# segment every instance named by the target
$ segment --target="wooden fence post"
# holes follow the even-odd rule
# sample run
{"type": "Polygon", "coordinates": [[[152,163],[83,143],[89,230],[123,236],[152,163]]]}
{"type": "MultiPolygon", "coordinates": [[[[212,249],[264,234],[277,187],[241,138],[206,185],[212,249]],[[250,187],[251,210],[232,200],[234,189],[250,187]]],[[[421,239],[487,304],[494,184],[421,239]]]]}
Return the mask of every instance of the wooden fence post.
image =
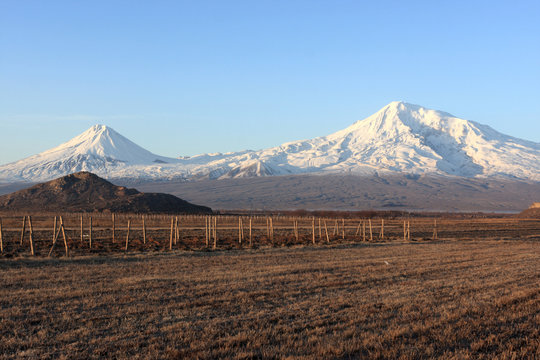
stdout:
{"type": "Polygon", "coordinates": [[[319,236],[319,240],[322,242],[322,231],[321,222],[321,218],[319,218],[318,221],[319,236]]]}
{"type": "Polygon", "coordinates": [[[251,248],[252,246],[252,218],[250,215],[249,222],[249,244],[251,248]]]}
{"type": "Polygon", "coordinates": [[[171,217],[171,222],[170,235],[169,250],[172,250],[173,243],[173,239],[174,223],[174,217],[171,217]]]}
{"type": "Polygon", "coordinates": [[[179,220],[177,216],[176,234],[176,237],[179,244],[180,242],[181,237],[180,234],[181,236],[180,227],[180,218],[179,220]]]}
{"type": "Polygon", "coordinates": [[[365,220],[362,220],[362,232],[363,242],[367,241],[366,240],[366,224],[365,220]]]}
{"type": "Polygon", "coordinates": [[[54,244],[56,231],[57,223],[57,218],[55,215],[54,220],[53,231],[52,238],[54,244]]]}
{"type": "Polygon", "coordinates": [[[83,242],[83,216],[81,213],[80,218],[80,241],[82,245],[83,242]]]}
{"type": "Polygon", "coordinates": [[[23,243],[24,234],[26,229],[26,216],[23,216],[23,223],[22,228],[20,241],[20,245],[24,244],[23,243]]]}
{"type": "Polygon", "coordinates": [[[2,224],[2,220],[0,217],[0,253],[3,253],[3,233],[2,224]]]}
{"type": "Polygon", "coordinates": [[[143,230],[142,228],[143,234],[143,244],[146,244],[146,228],[145,221],[145,217],[143,214],[142,219],[142,226],[143,230]]]}
{"type": "MultiPolygon", "coordinates": [[[[58,229],[58,230],[53,238],[53,242],[50,250],[48,254],[49,258],[50,257],[56,243],[59,235],[61,231],[62,227],[61,224],[58,229]]],[[[55,218],[56,220],[56,217],[55,218]]],[[[56,225],[56,222],[55,223],[56,225]]]]}
{"type": "Polygon", "coordinates": [[[217,247],[217,217],[215,217],[214,220],[214,232],[213,247],[214,251],[217,247]]]}
{"type": "Polygon", "coordinates": [[[342,217],[342,239],[345,239],[345,221],[342,217]]]}
{"type": "Polygon", "coordinates": [[[370,237],[370,241],[373,241],[372,226],[371,219],[369,219],[369,229],[370,237]]]}
{"type": "Polygon", "coordinates": [[[213,223],[214,225],[213,218],[210,214],[210,216],[208,216],[208,225],[209,231],[208,240],[209,240],[207,248],[209,248],[210,241],[212,240],[214,231],[213,228],[213,223]]]}
{"type": "Polygon", "coordinates": [[[380,240],[383,240],[384,238],[384,219],[381,219],[381,226],[380,237],[379,235],[380,240]]]}
{"type": "Polygon", "coordinates": [[[242,243],[242,221],[240,216],[239,215],[238,222],[238,241],[241,247],[242,243]]]}
{"type": "Polygon", "coordinates": [[[67,256],[69,256],[69,252],[66,235],[65,234],[65,229],[62,216],[60,216],[60,225],[62,232],[65,248],[66,257],[67,256]]]}
{"type": "Polygon", "coordinates": [[[216,238],[217,236],[217,228],[216,230],[217,224],[217,216],[215,215],[210,217],[212,218],[211,219],[212,231],[210,235],[211,236],[210,238],[211,240],[216,238]]]}
{"type": "Polygon", "coordinates": [[[91,250],[92,246],[92,239],[93,227],[92,218],[90,215],[89,220],[89,247],[91,250]]]}
{"type": "Polygon", "coordinates": [[[114,244],[115,240],[115,215],[113,212],[112,217],[112,241],[114,244]]]}
{"type": "Polygon", "coordinates": [[[130,219],[128,219],[127,227],[127,231],[125,247],[125,251],[129,250],[128,249],[129,240],[130,230],[130,219]]]}
{"type": "Polygon", "coordinates": [[[315,217],[312,217],[312,244],[315,245],[315,217]]]}
{"type": "Polygon", "coordinates": [[[245,239],[244,232],[243,219],[244,218],[240,217],[241,231],[241,235],[242,243],[245,239]]]}
{"type": "Polygon", "coordinates": [[[406,241],[406,222],[404,219],[403,226],[403,240],[406,241]]]}
{"type": "Polygon", "coordinates": [[[205,247],[208,248],[209,246],[210,228],[210,220],[208,216],[205,216],[205,247]]]}
{"type": "Polygon", "coordinates": [[[330,242],[329,237],[327,226],[326,219],[324,222],[324,226],[326,235],[327,243],[329,243],[330,242]]]}
{"type": "Polygon", "coordinates": [[[217,229],[218,218],[216,215],[214,218],[214,241],[216,241],[218,236],[217,229]]]}
{"type": "Polygon", "coordinates": [[[33,233],[33,228],[31,220],[31,216],[28,216],[28,219],[30,231],[30,239],[31,255],[33,256],[35,255],[34,250],[33,233]]]}
{"type": "Polygon", "coordinates": [[[407,232],[409,242],[411,240],[410,229],[410,219],[407,224],[407,232]]]}
{"type": "Polygon", "coordinates": [[[271,217],[269,218],[270,226],[270,236],[272,244],[273,246],[274,244],[274,235],[273,218],[271,217]]]}
{"type": "Polygon", "coordinates": [[[178,216],[175,216],[175,228],[174,241],[174,245],[177,245],[178,241],[179,234],[178,225],[178,216]]]}

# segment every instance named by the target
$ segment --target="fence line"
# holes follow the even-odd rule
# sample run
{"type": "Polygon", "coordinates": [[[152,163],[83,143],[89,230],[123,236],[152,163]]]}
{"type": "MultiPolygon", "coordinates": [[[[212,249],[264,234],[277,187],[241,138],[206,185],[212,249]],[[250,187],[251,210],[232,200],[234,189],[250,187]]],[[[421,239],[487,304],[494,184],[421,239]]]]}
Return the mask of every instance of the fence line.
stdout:
{"type": "Polygon", "coordinates": [[[5,215],[0,218],[0,253],[11,255],[29,253],[33,255],[85,254],[106,252],[187,249],[227,249],[235,247],[283,246],[296,244],[317,245],[341,242],[419,241],[430,241],[454,239],[471,239],[494,238],[503,239],[540,237],[540,220],[511,218],[482,219],[408,218],[393,219],[375,218],[323,218],[311,216],[213,215],[95,214],[72,213],[56,215],[27,215],[21,216],[5,215]],[[64,244],[64,250],[54,247],[61,236],[64,244]],[[116,236],[125,236],[125,242],[116,242],[116,236]]]}

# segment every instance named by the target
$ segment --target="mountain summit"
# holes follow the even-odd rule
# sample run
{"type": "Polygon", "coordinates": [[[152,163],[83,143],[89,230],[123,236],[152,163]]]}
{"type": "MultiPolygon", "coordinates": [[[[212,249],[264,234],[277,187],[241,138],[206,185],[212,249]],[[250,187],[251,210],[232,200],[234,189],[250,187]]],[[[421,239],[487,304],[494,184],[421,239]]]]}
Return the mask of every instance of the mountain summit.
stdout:
{"type": "MultiPolygon", "coordinates": [[[[329,136],[305,142],[300,146],[312,145],[316,150],[329,149],[338,157],[334,163],[328,163],[328,167],[343,170],[351,169],[360,164],[379,170],[388,170],[400,172],[423,173],[435,173],[468,177],[479,176],[506,175],[524,178],[538,178],[540,171],[540,144],[518,139],[499,133],[488,126],[458,118],[444,112],[427,109],[420,106],[399,102],[392,102],[371,116],[329,136]]],[[[315,158],[322,158],[316,154],[313,154],[315,158]]]]}
{"type": "Polygon", "coordinates": [[[97,125],[66,143],[37,155],[0,167],[0,179],[7,181],[32,181],[45,180],[81,170],[91,171],[109,178],[142,178],[146,179],[181,178],[185,179],[250,177],[308,173],[342,173],[368,175],[375,175],[379,172],[421,174],[434,174],[446,176],[477,177],[501,177],[540,180],[540,144],[504,135],[485,125],[455,117],[450,114],[403,102],[392,102],[372,115],[330,135],[308,140],[290,142],[270,149],[222,154],[206,154],[176,159],[158,156],[140,147],[108,127],[97,125]]]}
{"type": "Polygon", "coordinates": [[[44,157],[54,154],[61,154],[68,157],[79,156],[92,156],[98,158],[103,158],[111,162],[119,162],[131,165],[140,164],[150,164],[154,162],[167,162],[169,159],[153,154],[134,143],[111,128],[104,125],[95,125],[78,136],[67,142],[55,148],[40,154],[44,157]]]}
{"type": "Polygon", "coordinates": [[[56,147],[25,159],[5,165],[0,167],[0,179],[6,178],[17,181],[42,181],[80,171],[94,171],[103,176],[114,177],[127,167],[138,165],[162,164],[176,161],[176,159],[168,158],[153,154],[123,136],[111,128],[104,125],[94,125],[83,133],[56,147]]]}

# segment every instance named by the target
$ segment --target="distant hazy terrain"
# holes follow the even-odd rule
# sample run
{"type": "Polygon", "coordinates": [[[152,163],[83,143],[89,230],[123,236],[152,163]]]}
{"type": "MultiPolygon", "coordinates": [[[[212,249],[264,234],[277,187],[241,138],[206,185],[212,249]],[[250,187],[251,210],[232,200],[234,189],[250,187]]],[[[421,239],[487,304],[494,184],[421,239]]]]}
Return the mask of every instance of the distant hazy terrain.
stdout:
{"type": "Polygon", "coordinates": [[[392,176],[318,175],[295,175],[252,178],[213,180],[203,180],[191,182],[152,182],[126,183],[121,185],[133,186],[141,191],[170,193],[192,202],[202,204],[217,209],[335,209],[345,210],[368,209],[432,210],[451,211],[499,211],[518,212],[528,207],[540,195],[540,183],[536,182],[484,179],[472,179],[453,177],[421,176],[392,176]]]}
{"type": "Polygon", "coordinates": [[[35,184],[36,183],[17,182],[15,183],[0,183],[0,195],[8,194],[19,190],[28,188],[35,184]]]}
{"type": "MultiPolygon", "coordinates": [[[[112,181],[118,185],[134,187],[143,192],[160,192],[169,193],[191,202],[205,205],[215,209],[245,209],[250,210],[293,209],[364,210],[369,209],[455,211],[481,211],[518,212],[527,208],[534,202],[540,200],[540,182],[534,182],[486,179],[476,179],[402,175],[397,176],[315,175],[291,175],[285,176],[214,180],[146,182],[127,179],[112,181]]],[[[0,195],[30,187],[34,183],[0,184],[0,195]]]]}

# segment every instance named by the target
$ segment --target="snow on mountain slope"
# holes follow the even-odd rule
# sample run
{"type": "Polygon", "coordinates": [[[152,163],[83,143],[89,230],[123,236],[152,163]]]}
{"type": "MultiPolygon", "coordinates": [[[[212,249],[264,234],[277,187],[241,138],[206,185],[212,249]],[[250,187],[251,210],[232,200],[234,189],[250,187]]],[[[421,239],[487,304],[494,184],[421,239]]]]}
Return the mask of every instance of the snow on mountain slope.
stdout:
{"type": "Polygon", "coordinates": [[[370,175],[380,172],[396,172],[420,174],[433,174],[468,177],[513,177],[540,181],[540,144],[511,137],[500,133],[487,126],[455,117],[449,114],[401,102],[392,102],[371,116],[331,135],[308,140],[290,142],[270,149],[221,154],[206,154],[176,159],[160,157],[141,148],[112,130],[103,126],[96,126],[65,144],[40,154],[8,165],[0,166],[0,179],[36,181],[44,180],[82,170],[92,171],[101,176],[155,179],[166,178],[184,178],[188,179],[253,177],[305,173],[350,173],[370,175]]]}
{"type": "Polygon", "coordinates": [[[297,168],[293,172],[303,171],[316,172],[346,172],[367,173],[384,170],[414,173],[434,173],[470,177],[500,175],[540,180],[540,144],[515,138],[501,134],[487,126],[454,117],[450,114],[400,102],[393,102],[371,116],[331,135],[310,140],[287,143],[278,147],[258,152],[257,156],[262,162],[284,164],[297,168]]]}

